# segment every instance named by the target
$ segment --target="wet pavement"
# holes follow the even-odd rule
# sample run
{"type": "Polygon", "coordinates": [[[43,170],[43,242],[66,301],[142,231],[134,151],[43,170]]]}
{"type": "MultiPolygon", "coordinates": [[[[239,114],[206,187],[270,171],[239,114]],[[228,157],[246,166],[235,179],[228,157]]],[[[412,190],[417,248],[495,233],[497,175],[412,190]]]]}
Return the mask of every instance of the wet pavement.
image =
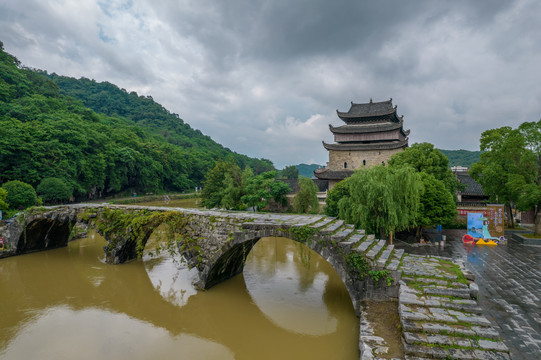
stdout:
{"type": "Polygon", "coordinates": [[[447,240],[444,247],[432,245],[409,245],[400,241],[396,243],[395,248],[404,248],[407,253],[426,255],[435,255],[449,257],[465,263],[467,269],[476,275],[476,282],[480,289],[480,296],[479,303],[483,309],[484,314],[494,325],[498,327],[504,341],[510,351],[511,358],[515,360],[528,359],[541,359],[541,246],[524,245],[510,239],[508,245],[486,246],[464,245],[461,240],[463,232],[447,232],[447,240]]]}

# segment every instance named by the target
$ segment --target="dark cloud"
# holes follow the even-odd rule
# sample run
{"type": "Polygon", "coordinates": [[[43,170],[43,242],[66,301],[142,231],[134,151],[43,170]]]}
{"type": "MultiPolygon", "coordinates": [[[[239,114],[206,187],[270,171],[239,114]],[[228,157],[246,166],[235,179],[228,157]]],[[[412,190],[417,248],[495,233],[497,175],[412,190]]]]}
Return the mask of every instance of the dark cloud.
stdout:
{"type": "Polygon", "coordinates": [[[83,1],[77,2],[22,0],[0,4],[0,33],[6,48],[26,65],[77,77],[83,76],[112,82],[124,88],[149,95],[192,125],[233,150],[273,160],[279,166],[302,162],[324,163],[328,158],[320,140],[332,141],[327,123],[340,124],[334,109],[348,110],[350,101],[386,100],[391,97],[411,130],[411,142],[427,141],[446,149],[477,149],[480,135],[486,129],[538,120],[541,112],[541,91],[538,85],[538,65],[541,61],[541,26],[537,18],[541,5],[535,0],[456,1],[450,2],[416,1],[326,1],[322,0],[212,1],[208,0],[160,1],[83,1]]]}

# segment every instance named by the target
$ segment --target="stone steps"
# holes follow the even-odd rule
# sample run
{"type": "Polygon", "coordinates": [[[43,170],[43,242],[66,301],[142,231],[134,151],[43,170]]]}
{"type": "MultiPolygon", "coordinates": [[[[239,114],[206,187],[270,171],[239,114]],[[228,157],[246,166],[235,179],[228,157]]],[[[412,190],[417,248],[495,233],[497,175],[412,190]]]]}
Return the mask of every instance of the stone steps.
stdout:
{"type": "Polygon", "coordinates": [[[352,235],[355,230],[353,225],[344,225],[340,230],[331,236],[331,240],[333,241],[340,242],[344,240],[351,235],[352,235]]]}
{"type": "Polygon", "coordinates": [[[344,225],[344,221],[342,220],[337,220],[335,221],[330,223],[323,228],[321,229],[320,233],[323,235],[328,235],[334,232],[344,225]]]}
{"type": "Polygon", "coordinates": [[[386,270],[391,271],[395,271],[398,269],[399,265],[404,253],[404,249],[395,249],[395,250],[392,254],[391,260],[385,267],[386,270]]]}
{"type": "Polygon", "coordinates": [[[376,261],[376,266],[378,270],[383,270],[386,264],[390,257],[390,256],[394,249],[394,245],[388,245],[380,254],[376,261]]]}
{"type": "Polygon", "coordinates": [[[336,219],[332,217],[327,217],[322,220],[316,223],[313,223],[313,224],[309,226],[313,228],[319,229],[323,228],[336,219]]]}
{"type": "Polygon", "coordinates": [[[372,239],[370,241],[368,238],[360,244],[357,248],[356,251],[361,253],[365,253],[372,245],[376,243],[376,241],[372,239]]]}
{"type": "Polygon", "coordinates": [[[402,340],[407,359],[418,359],[429,358],[444,359],[448,358],[457,359],[510,359],[507,346],[501,341],[499,333],[482,314],[482,310],[474,299],[470,298],[472,286],[468,286],[453,278],[445,275],[453,275],[449,263],[431,257],[415,257],[405,254],[402,264],[414,277],[404,277],[400,280],[399,301],[399,313],[403,334],[402,340]],[[424,277],[418,274],[429,274],[424,277]]]}
{"type": "Polygon", "coordinates": [[[379,240],[365,255],[368,259],[373,260],[375,259],[377,255],[378,255],[385,245],[386,244],[386,240],[379,240]]]}
{"type": "Polygon", "coordinates": [[[352,232],[349,237],[342,241],[338,243],[338,245],[344,248],[351,248],[355,246],[361,241],[365,238],[365,231],[363,230],[357,230],[353,232],[352,232]]]}

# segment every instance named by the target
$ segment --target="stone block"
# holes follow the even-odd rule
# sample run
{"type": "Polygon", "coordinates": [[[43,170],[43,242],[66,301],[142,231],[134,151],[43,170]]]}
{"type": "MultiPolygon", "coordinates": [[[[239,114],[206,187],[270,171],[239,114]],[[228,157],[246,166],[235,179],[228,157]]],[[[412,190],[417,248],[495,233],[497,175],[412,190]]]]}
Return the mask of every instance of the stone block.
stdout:
{"type": "Polygon", "coordinates": [[[447,350],[448,354],[451,359],[470,360],[478,359],[472,350],[464,349],[458,349],[450,348],[448,349],[447,350]]]}
{"type": "Polygon", "coordinates": [[[474,325],[489,326],[491,326],[491,323],[483,316],[473,316],[459,315],[461,316],[457,316],[457,320],[470,323],[474,325]]]}
{"type": "Polygon", "coordinates": [[[489,351],[477,350],[472,351],[474,352],[475,359],[484,360],[510,360],[510,356],[506,353],[489,351]]]}
{"type": "Polygon", "coordinates": [[[479,298],[478,297],[479,292],[479,288],[477,284],[473,282],[469,284],[470,294],[471,297],[475,299],[479,298]]]}
{"type": "Polygon", "coordinates": [[[502,342],[500,341],[494,341],[478,339],[478,345],[481,349],[486,350],[507,351],[509,351],[508,347],[502,342]]]}
{"type": "Polygon", "coordinates": [[[491,327],[473,326],[472,325],[471,329],[477,335],[484,338],[495,339],[499,339],[500,335],[498,331],[491,327]]]}
{"type": "Polygon", "coordinates": [[[446,345],[450,346],[454,344],[453,343],[450,337],[443,335],[427,335],[427,339],[430,344],[437,345],[446,345]]]}
{"type": "Polygon", "coordinates": [[[418,333],[405,332],[403,333],[404,339],[408,344],[421,343],[426,343],[428,342],[427,337],[426,335],[418,333]]]}

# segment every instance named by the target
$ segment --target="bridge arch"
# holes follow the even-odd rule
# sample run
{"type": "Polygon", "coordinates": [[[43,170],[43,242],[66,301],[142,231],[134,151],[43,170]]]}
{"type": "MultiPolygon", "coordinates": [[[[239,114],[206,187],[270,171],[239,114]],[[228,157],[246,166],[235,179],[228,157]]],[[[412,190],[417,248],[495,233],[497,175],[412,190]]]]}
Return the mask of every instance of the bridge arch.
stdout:
{"type": "Polygon", "coordinates": [[[39,217],[34,219],[26,225],[24,230],[20,236],[17,245],[17,252],[18,254],[66,246],[70,235],[73,224],[68,218],[57,218],[39,217]]]}
{"type": "Polygon", "coordinates": [[[360,299],[361,299],[364,285],[353,281],[349,275],[344,261],[343,254],[336,248],[333,249],[327,246],[327,237],[318,233],[316,229],[307,236],[301,238],[294,232],[299,227],[291,227],[287,230],[281,225],[253,225],[249,223],[243,226],[245,231],[235,233],[229,242],[225,244],[214,256],[210,258],[203,269],[200,273],[200,280],[198,285],[204,289],[208,289],[215,285],[228,279],[242,272],[246,258],[253,247],[262,237],[278,237],[287,238],[293,241],[306,246],[319,255],[329,263],[341,279],[347,290],[355,310],[357,313],[360,299]]]}

